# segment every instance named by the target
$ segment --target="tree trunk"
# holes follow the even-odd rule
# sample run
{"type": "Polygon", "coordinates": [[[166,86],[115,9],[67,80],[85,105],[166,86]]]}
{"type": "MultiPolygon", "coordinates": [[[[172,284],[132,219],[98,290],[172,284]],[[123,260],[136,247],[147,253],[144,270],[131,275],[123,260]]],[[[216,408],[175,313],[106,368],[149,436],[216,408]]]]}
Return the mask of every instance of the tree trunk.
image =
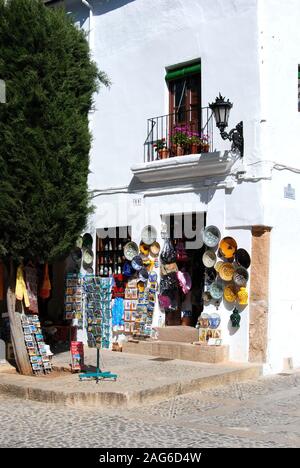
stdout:
{"type": "Polygon", "coordinates": [[[15,293],[15,280],[14,267],[11,259],[9,267],[9,287],[7,293],[7,306],[10,324],[11,339],[14,351],[15,358],[18,370],[21,374],[26,375],[31,375],[33,374],[27,350],[25,345],[24,336],[21,320],[21,314],[15,311],[16,300],[15,293]]]}

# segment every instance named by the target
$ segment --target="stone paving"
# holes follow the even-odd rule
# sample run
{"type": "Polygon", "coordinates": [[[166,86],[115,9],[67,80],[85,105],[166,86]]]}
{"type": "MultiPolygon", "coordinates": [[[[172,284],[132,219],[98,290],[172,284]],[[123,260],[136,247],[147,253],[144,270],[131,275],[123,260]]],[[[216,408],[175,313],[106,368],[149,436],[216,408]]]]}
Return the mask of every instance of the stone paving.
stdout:
{"type": "Polygon", "coordinates": [[[113,410],[78,408],[54,405],[31,401],[25,401],[4,395],[0,395],[0,447],[120,447],[168,448],[253,447],[300,447],[300,372],[289,375],[279,375],[210,390],[205,390],[175,397],[157,404],[147,405],[132,409],[113,410]]]}

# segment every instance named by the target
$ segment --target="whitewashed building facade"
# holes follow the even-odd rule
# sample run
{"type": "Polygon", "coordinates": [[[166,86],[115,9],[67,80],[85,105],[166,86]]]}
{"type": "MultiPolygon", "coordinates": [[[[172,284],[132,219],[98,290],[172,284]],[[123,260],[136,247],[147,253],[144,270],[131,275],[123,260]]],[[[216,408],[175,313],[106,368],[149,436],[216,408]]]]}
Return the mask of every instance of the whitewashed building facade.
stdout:
{"type": "MultiPolygon", "coordinates": [[[[90,224],[91,232],[101,234],[101,229],[130,226],[132,240],[139,242],[142,228],[149,223],[157,228],[159,243],[162,223],[166,215],[198,213],[201,225],[217,225],[223,236],[231,236],[252,255],[249,285],[249,304],[241,313],[240,329],[232,330],[229,318],[231,311],[222,304],[219,308],[223,341],[230,346],[230,360],[262,362],[266,373],[280,372],[288,363],[295,367],[300,365],[300,294],[299,279],[300,199],[300,114],[298,108],[298,66],[300,62],[299,0],[111,0],[49,2],[49,5],[63,3],[78,24],[87,30],[92,55],[101,70],[107,73],[112,83],[110,89],[103,89],[95,98],[95,108],[89,117],[93,138],[89,182],[96,208],[90,224]],[[167,132],[168,118],[147,121],[155,116],[167,116],[183,102],[205,108],[214,101],[219,92],[233,103],[227,131],[243,121],[244,157],[230,151],[232,143],[222,139],[212,118],[206,128],[205,109],[199,118],[204,131],[210,135],[210,152],[157,160],[151,144],[167,132]],[[184,79],[173,91],[171,75],[179,71],[184,79]],[[196,71],[197,82],[185,88],[191,70],[196,71]]],[[[162,317],[157,309],[155,316],[156,325],[161,323],[162,317]]]]}

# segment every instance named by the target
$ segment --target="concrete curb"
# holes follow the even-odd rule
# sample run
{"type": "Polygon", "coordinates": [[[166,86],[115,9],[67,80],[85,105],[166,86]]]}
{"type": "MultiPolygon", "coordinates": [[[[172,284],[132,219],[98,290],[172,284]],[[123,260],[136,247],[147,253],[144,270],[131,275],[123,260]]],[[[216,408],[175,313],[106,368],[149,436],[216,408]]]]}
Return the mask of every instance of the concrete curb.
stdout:
{"type": "Polygon", "coordinates": [[[61,391],[56,391],[43,389],[33,385],[27,386],[16,383],[0,382],[0,393],[12,396],[26,400],[31,400],[48,403],[79,407],[85,406],[91,407],[132,408],[147,403],[156,402],[188,393],[201,390],[227,385],[257,378],[261,375],[262,371],[261,366],[252,366],[242,369],[232,370],[215,374],[215,375],[200,377],[187,382],[174,382],[170,384],[153,387],[134,392],[94,391],[96,392],[72,391],[67,392],[61,391]]]}

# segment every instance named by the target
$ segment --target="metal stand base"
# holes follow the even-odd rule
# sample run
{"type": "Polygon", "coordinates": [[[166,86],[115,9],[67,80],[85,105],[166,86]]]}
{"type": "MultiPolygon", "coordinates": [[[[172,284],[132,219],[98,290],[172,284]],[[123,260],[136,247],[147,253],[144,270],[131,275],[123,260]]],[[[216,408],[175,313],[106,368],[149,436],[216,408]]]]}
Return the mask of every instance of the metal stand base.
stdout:
{"type": "Polygon", "coordinates": [[[107,379],[112,379],[116,381],[117,377],[117,374],[112,374],[110,371],[102,372],[100,368],[100,352],[98,347],[97,349],[97,365],[96,372],[89,372],[81,374],[79,374],[79,380],[82,381],[82,380],[95,379],[97,384],[100,380],[107,379]]]}

